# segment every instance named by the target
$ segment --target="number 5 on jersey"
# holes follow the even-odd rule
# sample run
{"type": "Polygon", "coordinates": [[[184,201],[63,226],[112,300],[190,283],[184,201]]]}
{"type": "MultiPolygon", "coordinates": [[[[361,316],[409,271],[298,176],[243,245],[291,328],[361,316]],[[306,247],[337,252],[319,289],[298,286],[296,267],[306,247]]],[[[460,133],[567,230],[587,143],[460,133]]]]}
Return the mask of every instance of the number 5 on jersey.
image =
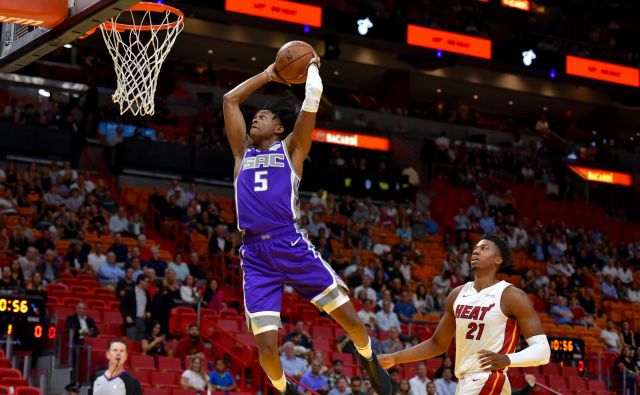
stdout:
{"type": "Polygon", "coordinates": [[[254,188],[254,192],[266,191],[268,188],[268,179],[266,178],[268,171],[258,171],[254,173],[255,175],[254,184],[255,182],[254,188]]]}

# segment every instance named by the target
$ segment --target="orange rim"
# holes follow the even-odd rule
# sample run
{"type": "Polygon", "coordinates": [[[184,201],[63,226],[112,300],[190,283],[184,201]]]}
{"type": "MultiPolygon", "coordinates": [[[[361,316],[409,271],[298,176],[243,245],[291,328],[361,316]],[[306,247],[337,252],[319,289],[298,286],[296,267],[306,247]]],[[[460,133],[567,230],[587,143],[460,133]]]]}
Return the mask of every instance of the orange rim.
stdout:
{"type": "Polygon", "coordinates": [[[147,2],[140,2],[126,11],[141,11],[156,12],[160,13],[169,11],[178,17],[176,21],[164,24],[136,25],[116,23],[108,21],[99,26],[101,29],[110,30],[116,30],[120,32],[128,30],[150,31],[171,29],[183,23],[184,17],[184,13],[177,8],[162,4],[147,2]]]}

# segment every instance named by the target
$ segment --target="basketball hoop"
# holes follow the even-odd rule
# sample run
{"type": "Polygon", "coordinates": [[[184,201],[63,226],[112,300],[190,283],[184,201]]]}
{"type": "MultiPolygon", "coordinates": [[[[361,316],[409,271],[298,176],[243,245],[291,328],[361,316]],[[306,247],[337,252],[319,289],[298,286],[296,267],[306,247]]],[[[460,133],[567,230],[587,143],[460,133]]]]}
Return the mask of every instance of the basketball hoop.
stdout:
{"type": "MultiPolygon", "coordinates": [[[[141,2],[110,20],[98,26],[113,60],[117,79],[117,88],[112,97],[113,102],[120,104],[120,114],[130,111],[135,115],[154,115],[154,96],[161,67],[177,37],[184,27],[184,14],[176,8],[162,4],[145,2],[141,2]]],[[[86,34],[91,35],[95,29],[86,34]]]]}

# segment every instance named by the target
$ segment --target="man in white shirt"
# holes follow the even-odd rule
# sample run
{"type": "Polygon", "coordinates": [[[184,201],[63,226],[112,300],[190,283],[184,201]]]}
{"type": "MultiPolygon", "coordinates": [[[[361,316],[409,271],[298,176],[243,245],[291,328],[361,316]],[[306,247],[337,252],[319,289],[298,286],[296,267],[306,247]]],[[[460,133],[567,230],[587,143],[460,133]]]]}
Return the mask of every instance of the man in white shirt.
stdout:
{"type": "Polygon", "coordinates": [[[396,327],[400,332],[401,328],[400,323],[396,314],[391,309],[391,302],[386,299],[383,303],[383,308],[376,315],[379,330],[387,332],[391,327],[396,327]]]}
{"type": "Polygon", "coordinates": [[[376,315],[373,311],[374,302],[369,299],[365,299],[362,309],[357,313],[363,323],[368,324],[366,323],[373,325],[375,328],[377,325],[377,320],[376,315]]]}
{"type": "Polygon", "coordinates": [[[618,268],[618,276],[623,284],[630,284],[634,281],[633,273],[630,269],[627,263],[622,264],[624,265],[618,268]]]}
{"type": "Polygon", "coordinates": [[[109,221],[109,231],[116,233],[122,233],[128,231],[128,221],[124,207],[120,206],[116,214],[112,215],[109,221]]]}
{"type": "Polygon", "coordinates": [[[38,251],[35,247],[29,247],[26,252],[24,257],[20,257],[18,260],[22,270],[23,276],[26,279],[30,279],[39,263],[37,259],[38,251]]]}
{"type": "Polygon", "coordinates": [[[409,380],[411,391],[414,395],[427,395],[427,389],[426,391],[427,384],[431,381],[427,377],[427,369],[425,364],[423,362],[417,366],[417,371],[415,376],[409,380]]]}
{"type": "Polygon", "coordinates": [[[600,336],[601,340],[602,340],[605,347],[606,351],[618,353],[621,349],[621,343],[620,338],[618,334],[615,330],[613,321],[609,319],[606,324],[606,329],[602,330],[600,336]]]}
{"type": "Polygon", "coordinates": [[[366,294],[366,298],[369,300],[376,301],[377,297],[376,296],[376,292],[371,286],[373,279],[369,275],[365,275],[363,278],[362,285],[356,287],[354,291],[354,295],[359,295],[360,291],[364,291],[366,294]]]}
{"type": "Polygon", "coordinates": [[[88,255],[88,262],[89,266],[93,268],[93,270],[97,273],[100,266],[104,263],[106,263],[106,256],[103,252],[101,243],[96,243],[94,251],[88,255]]]}
{"type": "Polygon", "coordinates": [[[606,277],[606,276],[610,275],[613,280],[614,280],[619,277],[619,272],[614,258],[609,258],[604,268],[603,268],[601,273],[602,277],[606,277]]]}
{"type": "Polygon", "coordinates": [[[453,373],[452,369],[447,367],[443,371],[443,377],[435,380],[436,388],[436,393],[439,395],[455,395],[456,391],[457,383],[453,379],[453,373]]]}
{"type": "Polygon", "coordinates": [[[382,234],[379,241],[375,243],[374,247],[373,248],[373,253],[378,256],[381,256],[390,252],[391,252],[391,248],[387,243],[387,238],[385,234],[382,234]]]}

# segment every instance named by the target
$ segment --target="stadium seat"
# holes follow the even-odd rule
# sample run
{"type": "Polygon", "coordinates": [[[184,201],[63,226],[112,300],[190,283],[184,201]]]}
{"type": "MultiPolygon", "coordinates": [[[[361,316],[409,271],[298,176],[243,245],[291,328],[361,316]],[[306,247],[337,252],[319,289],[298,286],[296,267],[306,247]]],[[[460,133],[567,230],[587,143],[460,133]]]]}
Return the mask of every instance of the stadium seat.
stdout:
{"type": "Polygon", "coordinates": [[[41,395],[41,391],[39,388],[26,386],[19,386],[15,388],[15,395],[41,395]]]}
{"type": "Polygon", "coordinates": [[[8,395],[10,394],[10,390],[8,386],[2,385],[0,385],[0,395],[8,395]]]}
{"type": "Polygon", "coordinates": [[[145,388],[144,387],[143,392],[145,395],[170,395],[170,391],[169,389],[149,388],[145,388]]]}
{"type": "Polygon", "coordinates": [[[571,377],[568,380],[570,390],[579,391],[583,393],[588,390],[588,382],[586,378],[580,377],[571,377]]]}
{"type": "Polygon", "coordinates": [[[137,370],[136,372],[135,368],[132,374],[140,383],[143,387],[148,387],[152,386],[151,370],[137,370]]]}
{"type": "Polygon", "coordinates": [[[588,389],[593,392],[595,392],[606,391],[606,387],[604,381],[590,380],[588,382],[588,389]]]}
{"type": "Polygon", "coordinates": [[[580,375],[579,370],[578,372],[578,367],[572,366],[563,366],[562,369],[562,375],[565,377],[576,377],[580,375]]]}
{"type": "Polygon", "coordinates": [[[22,378],[22,374],[20,370],[12,368],[0,368],[0,380],[4,379],[5,378],[22,378]]]}
{"type": "Polygon", "coordinates": [[[3,377],[5,378],[0,378],[0,385],[4,385],[10,387],[14,387],[23,386],[27,387],[29,385],[26,379],[22,378],[14,377],[3,377]]]}
{"type": "MultiPolygon", "coordinates": [[[[179,389],[174,389],[171,391],[171,395],[194,395],[194,391],[193,390],[179,389]]],[[[234,391],[234,395],[236,394],[234,391]]],[[[146,392],[145,393],[146,395],[146,392]]]]}
{"type": "Polygon", "coordinates": [[[160,356],[158,359],[158,369],[162,372],[177,372],[181,373],[184,370],[182,366],[182,362],[179,358],[169,357],[164,357],[160,356]]]}
{"type": "Polygon", "coordinates": [[[151,373],[151,381],[155,387],[168,388],[166,387],[173,388],[178,388],[179,381],[175,378],[180,376],[175,374],[175,373],[155,371],[151,373]]]}
{"type": "Polygon", "coordinates": [[[129,359],[133,370],[150,370],[155,371],[156,369],[154,357],[146,355],[132,355],[129,359]]]}
{"type": "Polygon", "coordinates": [[[560,368],[560,366],[554,363],[550,363],[542,366],[542,374],[547,375],[545,376],[554,375],[561,375],[560,368]]]}
{"type": "Polygon", "coordinates": [[[330,339],[334,337],[334,329],[331,327],[317,326],[313,326],[312,329],[311,334],[314,339],[314,343],[317,338],[321,338],[330,339]]]}
{"type": "Polygon", "coordinates": [[[547,381],[549,386],[550,387],[561,392],[564,390],[568,389],[567,386],[567,381],[564,377],[555,375],[552,375],[547,377],[547,381]]]}

